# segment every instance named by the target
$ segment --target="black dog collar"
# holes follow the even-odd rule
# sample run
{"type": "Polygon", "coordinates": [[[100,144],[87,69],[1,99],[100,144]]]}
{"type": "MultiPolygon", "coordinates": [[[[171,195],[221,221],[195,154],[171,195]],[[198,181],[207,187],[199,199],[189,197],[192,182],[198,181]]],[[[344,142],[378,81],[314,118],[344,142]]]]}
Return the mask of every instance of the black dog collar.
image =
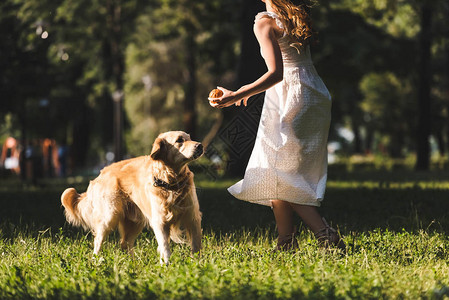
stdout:
{"type": "Polygon", "coordinates": [[[173,191],[177,191],[182,188],[186,181],[187,180],[180,181],[182,182],[177,182],[173,184],[169,184],[169,183],[162,180],[156,177],[154,177],[153,180],[154,180],[153,185],[155,187],[159,187],[164,189],[173,191]]]}

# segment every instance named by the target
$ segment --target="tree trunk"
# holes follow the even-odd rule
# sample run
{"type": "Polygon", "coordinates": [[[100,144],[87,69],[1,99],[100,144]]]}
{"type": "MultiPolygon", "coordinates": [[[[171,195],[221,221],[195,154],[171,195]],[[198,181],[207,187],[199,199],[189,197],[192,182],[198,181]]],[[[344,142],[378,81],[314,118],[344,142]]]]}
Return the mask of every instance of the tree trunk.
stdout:
{"type": "Polygon", "coordinates": [[[361,136],[360,129],[360,125],[353,121],[352,124],[352,130],[354,134],[353,148],[354,153],[359,154],[360,154],[364,153],[363,148],[363,142],[361,136]]]}
{"type": "MultiPolygon", "coordinates": [[[[445,73],[444,79],[445,77],[445,85],[444,92],[446,96],[446,99],[449,99],[449,43],[446,43],[446,61],[444,75],[445,73]]],[[[445,15],[446,24],[445,29],[444,36],[447,41],[449,40],[449,6],[446,6],[444,12],[445,10],[444,17],[445,15]]],[[[445,153],[448,147],[449,149],[449,117],[448,115],[446,122],[447,122],[446,131],[446,142],[445,153]]],[[[449,111],[449,105],[446,106],[447,111],[449,111]]]]}
{"type": "Polygon", "coordinates": [[[374,136],[374,130],[368,127],[365,141],[365,154],[370,154],[373,152],[374,152],[373,146],[374,136]]]}
{"type": "Polygon", "coordinates": [[[124,122],[123,109],[123,103],[124,99],[123,94],[124,55],[121,49],[121,36],[122,32],[121,19],[121,5],[120,0],[110,0],[106,3],[108,14],[107,18],[108,36],[108,40],[111,53],[112,75],[111,79],[115,87],[115,90],[112,95],[113,105],[113,119],[114,141],[114,161],[120,161],[123,157],[123,126],[124,122]]]}
{"type": "Polygon", "coordinates": [[[438,128],[436,133],[436,138],[438,146],[439,154],[442,158],[445,154],[446,150],[445,143],[444,139],[443,132],[442,128],[438,128]]]}
{"type": "MultiPolygon", "coordinates": [[[[190,134],[193,140],[197,138],[196,133],[196,119],[197,119],[195,107],[195,100],[197,80],[196,74],[197,68],[196,59],[197,47],[193,28],[191,28],[187,31],[189,32],[185,43],[187,55],[186,57],[187,73],[187,80],[185,90],[184,109],[183,113],[183,117],[184,131],[190,134]]],[[[193,27],[192,25],[187,27],[193,27]]]]}
{"type": "Polygon", "coordinates": [[[430,148],[429,139],[431,131],[431,98],[430,94],[431,78],[432,74],[431,69],[431,39],[432,9],[430,1],[424,1],[421,8],[421,31],[419,41],[419,51],[418,74],[419,78],[418,101],[418,119],[417,142],[417,160],[415,168],[417,170],[428,170],[430,163],[430,148]]]}
{"type": "Polygon", "coordinates": [[[391,140],[388,149],[389,155],[393,158],[401,158],[403,157],[402,152],[403,138],[404,136],[402,132],[395,132],[391,133],[391,140]]]}
{"type": "Polygon", "coordinates": [[[91,124],[89,123],[90,117],[89,118],[90,110],[84,100],[80,105],[81,106],[76,118],[75,117],[72,132],[72,136],[73,140],[72,145],[71,154],[74,166],[80,167],[85,165],[89,146],[89,136],[90,128],[91,124]]]}

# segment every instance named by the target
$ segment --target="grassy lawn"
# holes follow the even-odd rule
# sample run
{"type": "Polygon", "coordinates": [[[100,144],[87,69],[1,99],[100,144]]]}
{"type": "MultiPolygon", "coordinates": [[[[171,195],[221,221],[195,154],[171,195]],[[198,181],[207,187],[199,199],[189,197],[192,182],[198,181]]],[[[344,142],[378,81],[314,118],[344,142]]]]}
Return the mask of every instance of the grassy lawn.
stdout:
{"type": "Polygon", "coordinates": [[[269,208],[234,200],[225,190],[234,180],[213,181],[204,176],[197,176],[198,193],[203,217],[203,250],[200,256],[191,258],[188,245],[172,245],[171,265],[160,267],[156,250],[157,246],[151,230],[145,230],[137,241],[134,260],[119,249],[117,235],[112,235],[105,244],[101,256],[92,256],[92,236],[65,223],[59,200],[61,192],[70,185],[84,190],[88,182],[86,178],[71,178],[64,180],[43,181],[40,187],[24,187],[16,180],[0,179],[0,299],[25,299],[29,298],[56,299],[152,299],[156,298],[173,299],[352,299],[447,299],[449,295],[449,198],[449,172],[418,173],[398,171],[395,172],[330,173],[326,198],[320,210],[329,222],[340,229],[348,246],[346,253],[319,249],[310,232],[300,225],[298,236],[300,250],[295,253],[273,253],[276,240],[274,219],[269,208]]]}

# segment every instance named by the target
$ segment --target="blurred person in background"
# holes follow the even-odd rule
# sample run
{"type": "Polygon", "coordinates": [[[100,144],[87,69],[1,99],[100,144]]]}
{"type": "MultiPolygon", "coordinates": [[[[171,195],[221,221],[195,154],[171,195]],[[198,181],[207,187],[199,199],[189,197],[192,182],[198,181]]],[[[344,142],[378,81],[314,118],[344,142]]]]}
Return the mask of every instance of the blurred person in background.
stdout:
{"type": "Polygon", "coordinates": [[[1,164],[4,169],[9,170],[13,173],[17,175],[20,174],[19,158],[20,152],[19,145],[16,139],[12,137],[8,137],[5,141],[2,148],[1,160],[1,164]]]}

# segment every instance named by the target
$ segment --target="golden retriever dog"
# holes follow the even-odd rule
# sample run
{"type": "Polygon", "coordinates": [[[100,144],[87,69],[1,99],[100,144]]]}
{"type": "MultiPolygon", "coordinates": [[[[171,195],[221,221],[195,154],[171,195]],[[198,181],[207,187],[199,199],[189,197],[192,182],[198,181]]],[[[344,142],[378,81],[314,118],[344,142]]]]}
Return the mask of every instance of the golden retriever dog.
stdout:
{"type": "Polygon", "coordinates": [[[118,228],[121,238],[120,243],[122,249],[126,249],[131,252],[137,237],[146,225],[150,226],[154,232],[157,241],[161,264],[168,264],[171,253],[169,246],[170,239],[177,243],[190,241],[192,253],[198,252],[201,247],[201,214],[194,184],[193,174],[188,167],[188,163],[200,157],[203,153],[203,147],[201,143],[192,141],[187,133],[180,131],[170,131],[159,135],[155,141],[150,155],[124,160],[105,167],[97,178],[91,181],[86,192],[80,194],[73,188],[66,189],[61,196],[61,202],[65,209],[65,215],[68,222],[76,226],[81,226],[87,230],[91,230],[94,236],[94,254],[98,255],[103,241],[108,234],[118,228]]]}

